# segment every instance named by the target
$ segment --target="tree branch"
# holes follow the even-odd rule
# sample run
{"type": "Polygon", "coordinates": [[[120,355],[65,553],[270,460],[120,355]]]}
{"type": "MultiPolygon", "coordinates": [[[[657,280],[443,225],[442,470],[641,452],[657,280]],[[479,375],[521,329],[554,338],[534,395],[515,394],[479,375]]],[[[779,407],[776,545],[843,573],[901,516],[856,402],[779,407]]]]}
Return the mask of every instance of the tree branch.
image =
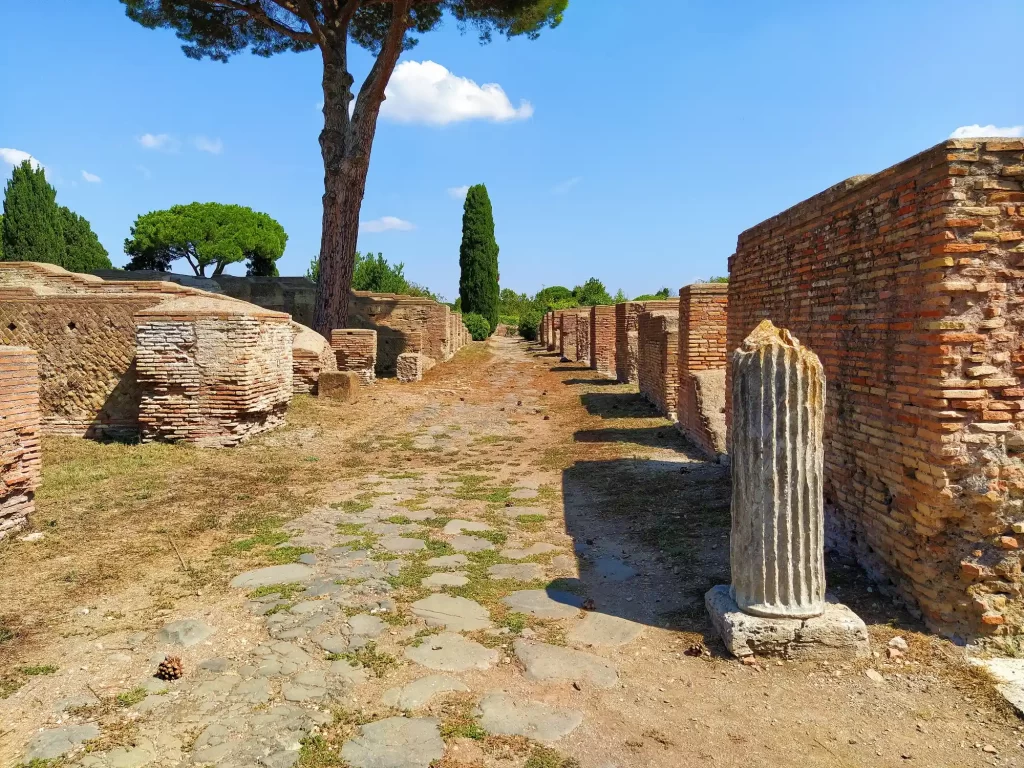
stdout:
{"type": "Polygon", "coordinates": [[[309,0],[278,0],[271,0],[274,2],[305,21],[309,26],[312,33],[318,40],[319,44],[323,45],[326,41],[316,15],[316,12],[309,0]]]}
{"type": "Polygon", "coordinates": [[[278,33],[297,41],[317,44],[318,40],[314,34],[294,29],[270,17],[263,9],[258,0],[254,3],[246,3],[235,0],[203,0],[207,3],[216,7],[227,8],[245,13],[261,24],[278,33]]]}
{"type": "Polygon", "coordinates": [[[400,55],[405,35],[410,26],[408,12],[412,4],[412,0],[393,0],[392,5],[392,20],[380,50],[369,73],[361,86],[357,97],[354,118],[358,122],[367,101],[375,115],[384,97],[384,91],[400,55]]]}

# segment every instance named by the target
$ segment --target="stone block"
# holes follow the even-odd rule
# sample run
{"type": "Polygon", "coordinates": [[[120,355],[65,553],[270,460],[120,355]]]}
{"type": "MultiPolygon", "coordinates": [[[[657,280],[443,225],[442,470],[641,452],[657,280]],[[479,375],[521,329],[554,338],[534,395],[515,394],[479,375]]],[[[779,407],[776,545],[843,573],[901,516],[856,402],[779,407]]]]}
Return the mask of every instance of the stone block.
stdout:
{"type": "Polygon", "coordinates": [[[318,396],[345,402],[354,402],[358,400],[360,392],[360,379],[357,373],[352,371],[321,372],[318,387],[318,396]]]}
{"type": "Polygon", "coordinates": [[[402,382],[413,382],[421,380],[425,369],[424,360],[422,355],[418,353],[403,353],[398,356],[396,367],[397,375],[398,380],[402,382]]]}
{"type": "Polygon", "coordinates": [[[846,606],[828,599],[823,614],[809,619],[769,618],[749,615],[741,611],[732,596],[729,585],[718,585],[705,594],[705,604],[712,624],[731,654],[740,658],[753,655],[784,658],[799,661],[846,660],[865,657],[871,653],[865,623],[846,606]]]}

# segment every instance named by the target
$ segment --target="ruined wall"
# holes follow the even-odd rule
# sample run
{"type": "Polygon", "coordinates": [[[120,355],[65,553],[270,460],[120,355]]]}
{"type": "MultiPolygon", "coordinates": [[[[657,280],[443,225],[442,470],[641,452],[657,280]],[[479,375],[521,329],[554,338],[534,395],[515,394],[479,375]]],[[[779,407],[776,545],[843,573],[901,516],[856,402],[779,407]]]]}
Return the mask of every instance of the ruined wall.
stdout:
{"type": "Polygon", "coordinates": [[[549,338],[547,347],[549,351],[557,351],[560,353],[561,344],[562,318],[565,310],[556,310],[552,312],[551,321],[551,333],[549,338]]]}
{"type": "Polygon", "coordinates": [[[377,334],[377,376],[396,376],[398,355],[405,353],[421,353],[435,360],[445,360],[450,358],[449,322],[450,308],[426,298],[402,296],[364,292],[354,292],[350,306],[349,323],[351,327],[375,330],[377,334]]]}
{"type": "Polygon", "coordinates": [[[656,407],[659,413],[671,419],[675,418],[678,387],[678,314],[670,309],[642,312],[637,317],[638,339],[637,369],[639,392],[656,407]]]}
{"type": "Polygon", "coordinates": [[[34,511],[34,493],[40,483],[40,414],[38,388],[38,365],[37,354],[29,348],[0,345],[0,539],[7,537],[23,526],[28,515],[34,511]]]}
{"type": "Polygon", "coordinates": [[[365,329],[334,329],[331,335],[331,347],[335,353],[338,371],[351,371],[357,373],[362,384],[367,385],[372,384],[376,377],[377,336],[376,331],[365,329]]]}
{"type": "Polygon", "coordinates": [[[678,310],[678,300],[672,300],[640,302],[624,302],[616,305],[616,376],[619,381],[625,383],[634,383],[638,381],[638,335],[637,318],[639,314],[645,311],[678,310]]]}
{"type": "Polygon", "coordinates": [[[575,360],[583,363],[590,368],[591,352],[590,327],[590,320],[589,313],[578,315],[576,323],[576,355],[575,360]]]}
{"type": "Polygon", "coordinates": [[[580,311],[576,309],[564,310],[561,319],[561,330],[559,344],[559,351],[562,358],[568,361],[575,361],[577,357],[577,322],[581,315],[580,311]]]}
{"type": "Polygon", "coordinates": [[[822,359],[827,377],[825,482],[826,516],[830,545],[855,555],[888,594],[898,594],[922,612],[930,628],[965,637],[1024,629],[1019,531],[1024,532],[1024,385],[1024,274],[1019,268],[1024,250],[1024,140],[982,139],[947,141],[878,174],[850,179],[742,233],[730,263],[728,345],[731,350],[765,317],[790,330],[822,359]]]}
{"type": "Polygon", "coordinates": [[[727,361],[727,323],[728,285],[717,283],[699,283],[680,288],[678,373],[679,389],[677,397],[678,426],[683,435],[704,453],[713,457],[725,452],[725,369],[727,361]]]}
{"type": "Polygon", "coordinates": [[[316,394],[320,373],[324,371],[330,372],[337,370],[336,356],[327,340],[311,329],[293,321],[291,326],[295,335],[292,345],[293,373],[293,394],[316,394]]]}
{"type": "Polygon", "coordinates": [[[610,377],[616,374],[616,305],[604,305],[591,307],[590,324],[591,349],[590,368],[610,377]]]}
{"type": "Polygon", "coordinates": [[[287,315],[213,298],[185,297],[138,312],[136,377],[140,394],[139,419],[141,440],[184,441],[207,447],[229,447],[252,435],[282,424],[292,393],[293,371],[291,355],[294,331],[287,315]]]}

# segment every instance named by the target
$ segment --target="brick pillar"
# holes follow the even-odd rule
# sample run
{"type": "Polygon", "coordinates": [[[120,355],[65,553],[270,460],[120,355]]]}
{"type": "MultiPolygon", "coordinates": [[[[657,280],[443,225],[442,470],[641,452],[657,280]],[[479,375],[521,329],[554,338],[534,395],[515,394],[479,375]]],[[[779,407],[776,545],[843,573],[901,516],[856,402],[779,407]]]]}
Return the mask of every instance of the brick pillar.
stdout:
{"type": "Polygon", "coordinates": [[[40,484],[40,471],[41,463],[39,442],[41,419],[39,395],[38,361],[36,352],[29,348],[0,345],[0,540],[14,533],[25,524],[28,515],[34,511],[34,493],[40,484]]]}

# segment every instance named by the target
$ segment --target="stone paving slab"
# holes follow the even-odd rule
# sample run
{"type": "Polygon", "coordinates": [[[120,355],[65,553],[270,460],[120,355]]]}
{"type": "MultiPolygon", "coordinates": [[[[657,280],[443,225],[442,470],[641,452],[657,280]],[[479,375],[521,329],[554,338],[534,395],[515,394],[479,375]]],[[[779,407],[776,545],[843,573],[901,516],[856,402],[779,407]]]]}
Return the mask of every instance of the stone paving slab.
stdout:
{"type": "Polygon", "coordinates": [[[442,758],[444,754],[444,745],[439,732],[440,722],[434,718],[415,718],[393,717],[361,726],[358,735],[344,744],[341,751],[342,757],[352,768],[428,768],[433,762],[442,758]]]}
{"type": "Polygon", "coordinates": [[[642,625],[623,618],[595,612],[588,612],[584,620],[575,626],[567,635],[568,642],[577,645],[612,647],[625,645],[639,637],[643,629],[642,625]]]}
{"type": "Polygon", "coordinates": [[[453,568],[462,566],[468,564],[468,558],[463,554],[457,554],[453,555],[449,555],[432,558],[427,560],[425,564],[430,567],[435,568],[453,568]]]}
{"type": "Polygon", "coordinates": [[[412,552],[419,551],[424,549],[426,545],[422,539],[408,538],[397,536],[391,536],[380,540],[379,545],[384,549],[391,553],[412,552]]]}
{"type": "Polygon", "coordinates": [[[475,532],[492,530],[491,526],[485,523],[474,521],[459,519],[451,519],[443,528],[442,533],[446,535],[458,535],[465,531],[475,532]]]}
{"type": "Polygon", "coordinates": [[[552,645],[519,639],[514,642],[515,655],[526,665],[526,679],[538,681],[566,680],[587,682],[599,688],[611,688],[618,682],[618,676],[611,663],[599,657],[579,651],[552,645]]]}
{"type": "Polygon", "coordinates": [[[407,647],[405,651],[406,657],[422,666],[438,671],[461,672],[473,669],[485,670],[495,665],[498,659],[498,651],[484,646],[455,633],[442,633],[424,638],[420,644],[407,647]]]}
{"type": "Polygon", "coordinates": [[[500,554],[508,559],[519,560],[538,555],[545,554],[549,552],[555,551],[559,548],[546,542],[539,542],[523,548],[507,548],[502,550],[500,554]]]}
{"type": "Polygon", "coordinates": [[[388,706],[410,711],[426,706],[434,697],[449,692],[468,692],[470,688],[460,681],[449,676],[437,674],[424,677],[409,683],[401,688],[391,688],[383,694],[383,703],[388,706]]]}
{"type": "Polygon", "coordinates": [[[36,760],[49,760],[59,758],[86,741],[100,737],[100,728],[94,724],[84,725],[71,725],[42,731],[34,737],[28,746],[25,756],[27,763],[36,760]]]}
{"type": "Polygon", "coordinates": [[[156,633],[157,642],[188,647],[196,645],[205,640],[214,633],[214,629],[203,621],[192,619],[187,619],[169,623],[156,633]]]}
{"type": "Polygon", "coordinates": [[[472,631],[491,627],[489,612],[477,602],[465,598],[446,595],[433,595],[415,602],[411,606],[411,612],[418,617],[423,618],[429,627],[442,627],[455,631],[472,631]]]}
{"type": "Polygon", "coordinates": [[[501,599],[501,602],[516,612],[528,614],[539,618],[552,619],[563,619],[577,617],[584,601],[582,597],[571,593],[554,590],[537,589],[517,591],[501,599]]]}
{"type": "Polygon", "coordinates": [[[494,545],[487,540],[479,537],[468,535],[455,535],[451,541],[451,546],[458,552],[477,552],[494,549],[494,545]]]}
{"type": "Polygon", "coordinates": [[[440,588],[448,586],[453,586],[455,587],[464,586],[470,582],[466,571],[455,571],[453,572],[441,572],[435,573],[421,579],[421,586],[428,588],[440,588]]]}
{"type": "Polygon", "coordinates": [[[544,567],[536,563],[523,563],[521,564],[498,564],[488,568],[488,574],[491,579],[508,579],[527,582],[543,579],[545,575],[544,567]]]}
{"type": "Polygon", "coordinates": [[[264,586],[297,582],[305,582],[313,577],[313,569],[306,565],[294,563],[290,564],[271,566],[244,572],[231,580],[230,585],[235,588],[254,588],[264,586]]]}
{"type": "Polygon", "coordinates": [[[502,691],[496,691],[488,694],[480,703],[477,710],[481,726],[490,734],[514,736],[521,736],[545,743],[552,743],[571,732],[583,722],[583,715],[580,711],[513,697],[502,691]]]}

